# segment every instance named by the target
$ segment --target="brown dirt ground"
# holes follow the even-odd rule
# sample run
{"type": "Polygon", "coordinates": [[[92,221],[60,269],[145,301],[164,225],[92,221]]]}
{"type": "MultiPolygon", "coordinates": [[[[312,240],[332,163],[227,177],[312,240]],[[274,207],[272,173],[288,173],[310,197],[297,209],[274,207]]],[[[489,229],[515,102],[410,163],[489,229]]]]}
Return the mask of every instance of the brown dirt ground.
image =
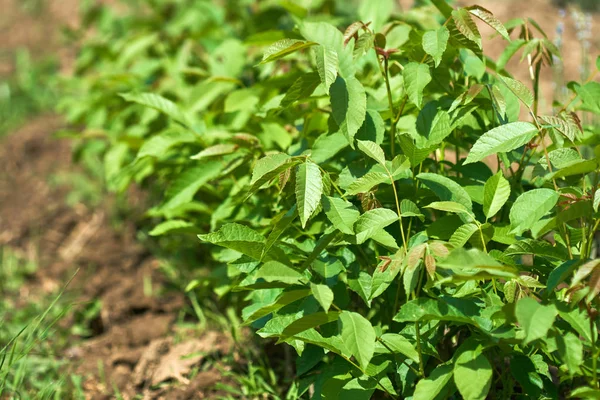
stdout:
{"type": "MultiPolygon", "coordinates": [[[[90,399],[109,398],[114,384],[127,399],[142,393],[146,399],[182,399],[211,398],[211,386],[221,380],[221,374],[214,369],[201,372],[190,383],[185,376],[191,367],[200,364],[205,356],[217,356],[231,352],[231,340],[226,334],[210,331],[184,334],[184,339],[177,344],[173,337],[176,333],[175,320],[184,303],[182,294],[164,292],[165,279],[158,270],[158,262],[135,240],[136,227],[129,221],[117,232],[110,224],[110,212],[114,205],[109,198],[98,209],[90,209],[82,205],[74,208],[67,206],[65,198],[69,188],[51,186],[48,182],[51,175],[66,171],[78,171],[71,162],[69,141],[54,139],[51,134],[61,126],[61,120],[53,115],[37,119],[0,142],[0,245],[31,256],[40,264],[39,270],[18,295],[17,304],[36,300],[42,296],[54,293],[63,286],[77,269],[77,273],[68,288],[68,297],[76,299],[75,309],[98,299],[102,305],[99,317],[91,323],[92,336],[65,350],[62,356],[71,359],[70,371],[85,377],[84,388],[90,399]],[[153,391],[149,386],[171,379],[177,383],[153,391]],[[143,293],[148,281],[152,283],[152,296],[143,293]],[[99,379],[99,362],[103,365],[105,380],[99,379]],[[203,355],[186,360],[181,357],[199,352],[203,355]]],[[[70,317],[61,323],[65,328],[73,324],[70,317]]]]}

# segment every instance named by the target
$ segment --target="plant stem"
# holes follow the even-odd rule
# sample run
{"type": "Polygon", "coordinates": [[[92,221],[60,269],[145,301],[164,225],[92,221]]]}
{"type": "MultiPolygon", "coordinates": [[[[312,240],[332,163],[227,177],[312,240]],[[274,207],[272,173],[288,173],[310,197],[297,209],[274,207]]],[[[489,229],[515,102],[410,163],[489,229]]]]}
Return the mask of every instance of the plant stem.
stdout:
{"type": "Polygon", "coordinates": [[[419,374],[421,377],[425,377],[423,357],[421,345],[420,325],[419,321],[415,322],[415,330],[417,350],[419,358],[419,374]]]}
{"type": "Polygon", "coordinates": [[[588,309],[588,316],[590,319],[591,346],[592,350],[592,388],[598,388],[597,365],[597,358],[595,334],[595,327],[594,320],[591,314],[588,309]]]}

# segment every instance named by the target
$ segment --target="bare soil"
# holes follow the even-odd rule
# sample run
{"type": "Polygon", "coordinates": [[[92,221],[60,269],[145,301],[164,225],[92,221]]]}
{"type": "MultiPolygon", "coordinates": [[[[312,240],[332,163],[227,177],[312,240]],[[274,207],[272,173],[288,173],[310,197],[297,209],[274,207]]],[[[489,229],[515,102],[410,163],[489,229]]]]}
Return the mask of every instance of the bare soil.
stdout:
{"type": "MultiPolygon", "coordinates": [[[[116,232],[109,219],[114,205],[109,198],[95,210],[84,206],[70,207],[65,202],[69,187],[55,187],[49,184],[51,175],[79,169],[71,163],[70,142],[53,138],[52,133],[61,126],[60,118],[44,115],[6,138],[0,145],[0,245],[34,257],[40,266],[39,270],[21,290],[16,303],[23,304],[57,292],[77,270],[65,296],[73,300],[76,308],[82,308],[94,301],[100,301],[102,306],[98,317],[90,323],[91,336],[62,352],[61,357],[71,359],[69,371],[83,376],[86,395],[93,399],[112,398],[114,385],[126,399],[140,393],[149,399],[183,399],[210,398],[212,386],[221,380],[221,374],[214,369],[201,372],[190,382],[187,377],[191,367],[200,365],[205,357],[217,358],[232,351],[231,340],[227,334],[211,331],[181,335],[173,324],[184,304],[183,294],[165,291],[165,279],[158,269],[158,263],[135,239],[136,228],[130,220],[116,232]],[[157,390],[150,388],[165,382],[173,382],[157,390]]],[[[74,323],[72,315],[60,323],[66,328],[74,323]]]]}

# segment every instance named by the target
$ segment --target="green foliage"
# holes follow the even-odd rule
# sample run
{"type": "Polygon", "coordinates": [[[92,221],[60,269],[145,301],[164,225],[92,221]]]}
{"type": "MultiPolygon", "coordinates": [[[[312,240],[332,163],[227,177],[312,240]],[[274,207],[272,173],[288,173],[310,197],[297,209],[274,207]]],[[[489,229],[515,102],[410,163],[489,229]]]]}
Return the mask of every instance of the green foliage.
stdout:
{"type": "Polygon", "coordinates": [[[518,397],[524,393],[536,398],[560,398],[573,394],[591,397],[598,391],[598,302],[600,271],[594,240],[600,221],[598,202],[600,128],[588,122],[599,112],[595,82],[571,84],[572,98],[552,115],[539,115],[539,72],[558,52],[531,20],[513,20],[507,28],[487,10],[477,6],[453,9],[444,0],[399,14],[389,1],[379,8],[366,1],[355,9],[342,2],[247,2],[220,8],[210,1],[148,2],[146,12],[117,17],[105,8],[94,9],[98,36],[81,49],[73,96],[62,105],[71,121],[86,126],[81,136],[87,145],[102,143],[108,187],[122,191],[135,181],[150,191],[154,207],[147,211],[153,234],[174,252],[200,238],[203,251],[211,252],[213,273],[208,280],[221,298],[243,299],[242,319],[261,335],[291,346],[298,355],[293,396],[304,398],[380,397],[424,399],[460,397],[473,399],[518,397]],[[497,64],[484,56],[478,23],[486,23],[508,42],[497,64]],[[534,83],[514,80],[504,67],[520,50],[534,76],[534,83]]]}

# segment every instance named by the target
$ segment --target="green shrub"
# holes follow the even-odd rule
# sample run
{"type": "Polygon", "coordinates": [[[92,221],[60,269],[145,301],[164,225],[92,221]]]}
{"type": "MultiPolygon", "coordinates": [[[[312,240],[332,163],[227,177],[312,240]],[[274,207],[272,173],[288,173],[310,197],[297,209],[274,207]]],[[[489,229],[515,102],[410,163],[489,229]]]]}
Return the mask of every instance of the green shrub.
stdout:
{"type": "Polygon", "coordinates": [[[100,34],[84,46],[78,61],[78,78],[72,82],[81,94],[63,103],[72,122],[85,124],[84,145],[94,144],[104,156],[106,181],[113,190],[123,190],[134,181],[150,189],[157,204],[146,213],[155,224],[150,234],[177,247],[197,246],[193,234],[198,234],[213,258],[212,288],[222,297],[241,291],[247,301],[241,317],[261,335],[292,346],[299,355],[296,362],[297,390],[304,398],[382,397],[422,399],[447,398],[560,398],[567,394],[584,398],[598,398],[598,294],[600,290],[600,260],[593,260],[595,232],[600,224],[598,182],[599,128],[581,124],[582,115],[600,114],[600,84],[592,80],[568,85],[573,95],[567,104],[555,104],[552,116],[541,111],[538,84],[541,69],[559,54],[531,19],[516,19],[506,26],[479,6],[454,9],[442,1],[396,14],[392,1],[364,2],[355,7],[341,1],[314,1],[309,9],[297,2],[261,1],[229,1],[221,8],[208,1],[156,1],[127,17],[116,17],[105,9],[90,10],[100,34]],[[506,40],[507,48],[496,61],[484,56],[476,21],[489,25],[506,40]],[[532,77],[533,91],[510,75],[504,66],[520,50],[532,77]]]}

